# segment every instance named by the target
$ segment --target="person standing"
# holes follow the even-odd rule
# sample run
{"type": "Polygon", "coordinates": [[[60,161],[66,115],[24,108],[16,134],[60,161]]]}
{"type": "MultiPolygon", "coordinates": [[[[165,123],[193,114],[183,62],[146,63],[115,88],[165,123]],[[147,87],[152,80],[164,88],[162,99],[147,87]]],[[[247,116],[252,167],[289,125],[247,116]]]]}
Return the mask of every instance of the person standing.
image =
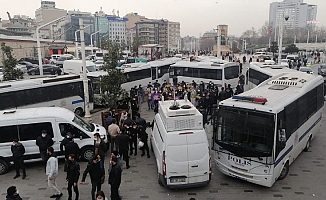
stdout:
{"type": "Polygon", "coordinates": [[[91,181],[92,188],[91,191],[92,200],[95,200],[95,191],[99,192],[100,190],[101,192],[101,186],[102,182],[101,181],[105,175],[104,169],[102,168],[101,168],[99,160],[100,160],[98,156],[94,156],[92,160],[90,161],[89,162],[83,174],[80,184],[84,184],[87,174],[89,173],[91,181]]]}
{"type": "Polygon", "coordinates": [[[70,159],[68,159],[70,155],[74,155],[75,162],[76,161],[78,161],[80,156],[80,149],[77,143],[74,142],[73,138],[69,138],[68,141],[69,141],[65,146],[65,156],[66,160],[70,161],[68,160],[70,159]]]}
{"type": "Polygon", "coordinates": [[[226,99],[227,98],[227,94],[224,89],[224,87],[222,87],[220,92],[218,96],[219,97],[219,101],[222,101],[226,99]]]}
{"type": "Polygon", "coordinates": [[[26,172],[24,162],[24,158],[25,150],[24,146],[20,143],[19,143],[17,139],[15,139],[13,140],[13,144],[11,147],[11,151],[13,155],[13,160],[16,172],[16,174],[14,177],[14,179],[18,178],[20,175],[20,169],[22,169],[23,174],[22,179],[25,179],[26,177],[26,172]]]}
{"type": "Polygon", "coordinates": [[[53,189],[54,193],[50,198],[61,198],[63,194],[60,191],[57,187],[56,178],[58,175],[58,160],[55,154],[54,155],[54,151],[53,147],[48,147],[47,150],[48,156],[49,154],[49,159],[47,160],[46,169],[46,174],[48,178],[48,187],[53,189]]]}
{"type": "Polygon", "coordinates": [[[114,149],[117,150],[117,143],[116,139],[119,133],[120,133],[120,129],[118,125],[117,126],[117,122],[116,119],[112,119],[112,123],[111,124],[108,128],[108,133],[110,134],[111,140],[111,153],[114,149]]]}
{"type": "Polygon", "coordinates": [[[74,154],[72,154],[68,156],[68,160],[67,175],[66,179],[68,183],[68,188],[67,186],[68,194],[68,200],[72,200],[72,187],[73,187],[75,194],[75,199],[78,200],[79,198],[78,181],[80,174],[80,165],[76,162],[76,158],[74,154]]]}
{"type": "Polygon", "coordinates": [[[136,121],[132,122],[132,126],[129,129],[130,138],[129,142],[130,148],[130,154],[128,155],[132,155],[133,154],[133,150],[135,151],[134,156],[137,156],[137,142],[138,130],[138,126],[136,122],[134,122],[136,121]]]}
{"type": "Polygon", "coordinates": [[[100,165],[103,170],[104,170],[104,161],[107,149],[107,146],[104,141],[100,138],[100,134],[99,133],[95,133],[94,136],[94,153],[95,155],[99,155],[100,157],[100,165]]]}
{"type": "Polygon", "coordinates": [[[142,146],[141,148],[142,152],[141,156],[144,156],[145,154],[145,149],[147,152],[147,158],[150,158],[149,149],[147,139],[148,141],[148,133],[147,135],[146,130],[143,126],[139,126],[139,133],[138,138],[140,142],[141,140],[144,144],[143,148],[142,146]]]}
{"type": "Polygon", "coordinates": [[[234,93],[232,89],[230,84],[228,84],[228,86],[225,90],[226,94],[226,98],[231,98],[232,97],[234,93]]]}
{"type": "Polygon", "coordinates": [[[111,187],[111,200],[120,200],[121,198],[119,194],[119,189],[121,182],[121,177],[122,171],[120,166],[117,161],[117,158],[115,157],[111,157],[111,160],[112,168],[109,175],[109,183],[111,187]]]}
{"type": "MultiPolygon", "coordinates": [[[[70,155],[66,153],[66,146],[69,142],[69,139],[74,137],[72,135],[69,131],[61,142],[60,145],[60,150],[62,154],[68,155],[70,155]]],[[[67,156],[65,156],[64,171],[65,173],[67,170],[68,160],[67,156]]]]}
{"type": "Polygon", "coordinates": [[[46,163],[48,159],[48,156],[47,151],[48,147],[51,147],[54,143],[54,142],[50,136],[48,135],[46,130],[42,130],[42,132],[41,136],[38,136],[36,140],[36,144],[39,148],[40,154],[41,157],[43,162],[46,163]]]}
{"type": "Polygon", "coordinates": [[[21,198],[17,189],[16,186],[10,186],[7,190],[6,200],[22,200],[22,198],[21,198]]]}
{"type": "Polygon", "coordinates": [[[118,142],[119,146],[119,153],[123,158],[123,159],[126,163],[126,168],[128,169],[130,168],[129,161],[128,149],[129,143],[129,136],[127,135],[127,131],[125,127],[122,127],[120,133],[117,137],[118,142]]]}

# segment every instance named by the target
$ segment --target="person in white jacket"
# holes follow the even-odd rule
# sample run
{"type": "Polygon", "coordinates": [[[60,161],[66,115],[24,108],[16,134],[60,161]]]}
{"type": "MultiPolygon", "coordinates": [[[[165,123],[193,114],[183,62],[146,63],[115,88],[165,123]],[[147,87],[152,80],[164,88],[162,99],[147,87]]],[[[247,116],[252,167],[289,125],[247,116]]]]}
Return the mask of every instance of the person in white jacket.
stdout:
{"type": "Polygon", "coordinates": [[[55,154],[54,155],[54,151],[53,147],[48,147],[47,150],[48,156],[49,154],[49,159],[47,160],[46,169],[46,174],[48,178],[48,187],[53,189],[54,190],[54,194],[49,198],[59,198],[63,195],[57,187],[56,180],[56,178],[58,174],[58,160],[55,154]]]}

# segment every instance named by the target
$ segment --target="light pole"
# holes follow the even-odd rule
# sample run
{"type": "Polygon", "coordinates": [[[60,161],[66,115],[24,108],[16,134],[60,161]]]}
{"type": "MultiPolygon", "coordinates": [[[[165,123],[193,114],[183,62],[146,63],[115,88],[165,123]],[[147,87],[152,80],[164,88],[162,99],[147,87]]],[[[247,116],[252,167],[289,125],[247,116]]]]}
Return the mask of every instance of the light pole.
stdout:
{"type": "MultiPolygon", "coordinates": [[[[78,39],[77,35],[78,34],[76,33],[81,31],[81,29],[77,30],[75,32],[75,57],[78,58],[79,57],[78,54],[78,40],[76,39],[78,39]]],[[[84,29],[89,27],[93,25],[94,24],[92,24],[85,26],[84,29]]]]}
{"type": "Polygon", "coordinates": [[[100,42],[99,40],[100,48],[102,48],[101,38],[105,37],[109,35],[109,33],[108,33],[104,35],[99,37],[100,42]]]}
{"type": "Polygon", "coordinates": [[[285,15],[287,16],[284,16],[284,12],[283,11],[283,16],[280,22],[279,33],[279,42],[278,57],[278,62],[279,66],[281,64],[281,60],[282,46],[283,40],[282,42],[283,38],[283,28],[284,30],[283,23],[283,18],[284,18],[286,22],[289,18],[289,16],[285,15]]]}
{"type": "Polygon", "coordinates": [[[61,20],[65,18],[67,16],[63,16],[63,17],[58,18],[52,21],[42,25],[36,28],[36,37],[37,41],[38,57],[39,67],[40,75],[43,76],[43,67],[42,62],[41,47],[40,43],[39,30],[42,28],[61,20]]]}
{"type": "Polygon", "coordinates": [[[101,31],[97,31],[95,32],[90,35],[91,47],[93,47],[93,35],[94,35],[100,32],[101,31]]]}
{"type": "Polygon", "coordinates": [[[84,95],[85,115],[84,118],[89,118],[91,117],[90,113],[89,104],[89,99],[88,82],[86,68],[86,60],[85,49],[84,32],[85,27],[84,27],[83,23],[83,19],[81,18],[79,18],[80,33],[81,45],[82,64],[83,73],[83,77],[84,95]]]}

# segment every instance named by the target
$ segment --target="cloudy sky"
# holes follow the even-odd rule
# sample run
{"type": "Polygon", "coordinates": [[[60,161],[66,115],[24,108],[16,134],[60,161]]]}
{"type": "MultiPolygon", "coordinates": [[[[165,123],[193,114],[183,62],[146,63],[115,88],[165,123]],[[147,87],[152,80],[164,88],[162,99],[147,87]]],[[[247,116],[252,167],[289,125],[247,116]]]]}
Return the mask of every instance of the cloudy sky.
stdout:
{"type": "MultiPolygon", "coordinates": [[[[132,12],[151,18],[164,18],[173,21],[177,21],[181,23],[181,35],[184,36],[188,35],[197,37],[206,32],[215,28],[217,24],[225,24],[229,25],[229,34],[239,36],[245,31],[253,27],[259,29],[269,17],[269,4],[277,0],[55,0],[57,8],[61,8],[69,10],[76,10],[87,11],[93,13],[101,8],[108,14],[112,13],[112,9],[119,10],[121,16],[127,13],[132,12]]],[[[3,19],[8,19],[6,12],[9,11],[12,16],[17,14],[26,15],[33,17],[35,16],[35,10],[40,7],[41,0],[30,0],[26,1],[20,0],[0,0],[0,17],[3,19]]],[[[320,21],[319,26],[326,26],[326,0],[303,0],[310,4],[314,4],[318,6],[317,17],[317,21],[320,21]]]]}

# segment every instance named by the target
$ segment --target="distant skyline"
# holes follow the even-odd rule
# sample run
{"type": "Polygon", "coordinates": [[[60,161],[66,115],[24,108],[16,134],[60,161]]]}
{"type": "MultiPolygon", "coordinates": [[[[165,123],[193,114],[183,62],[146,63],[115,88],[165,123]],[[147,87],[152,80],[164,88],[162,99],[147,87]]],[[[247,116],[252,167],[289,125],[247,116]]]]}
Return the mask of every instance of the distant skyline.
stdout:
{"type": "MultiPolygon", "coordinates": [[[[265,22],[269,20],[269,9],[270,3],[276,1],[270,0],[202,0],[203,1],[187,0],[95,0],[91,1],[81,0],[55,0],[57,8],[69,10],[77,10],[94,13],[102,8],[105,13],[111,14],[113,9],[117,12],[119,9],[120,17],[131,12],[153,19],[166,19],[173,21],[180,22],[181,26],[181,36],[183,37],[188,35],[198,37],[206,32],[214,29],[219,24],[225,24],[229,26],[229,35],[233,35],[240,36],[244,32],[252,27],[258,30],[263,26],[265,22]]],[[[7,11],[12,15],[26,15],[35,18],[35,10],[41,6],[41,0],[30,0],[26,1],[18,0],[0,0],[0,18],[8,20],[7,11]]],[[[326,26],[326,0],[304,0],[305,3],[318,5],[317,16],[318,26],[326,26]]]]}

